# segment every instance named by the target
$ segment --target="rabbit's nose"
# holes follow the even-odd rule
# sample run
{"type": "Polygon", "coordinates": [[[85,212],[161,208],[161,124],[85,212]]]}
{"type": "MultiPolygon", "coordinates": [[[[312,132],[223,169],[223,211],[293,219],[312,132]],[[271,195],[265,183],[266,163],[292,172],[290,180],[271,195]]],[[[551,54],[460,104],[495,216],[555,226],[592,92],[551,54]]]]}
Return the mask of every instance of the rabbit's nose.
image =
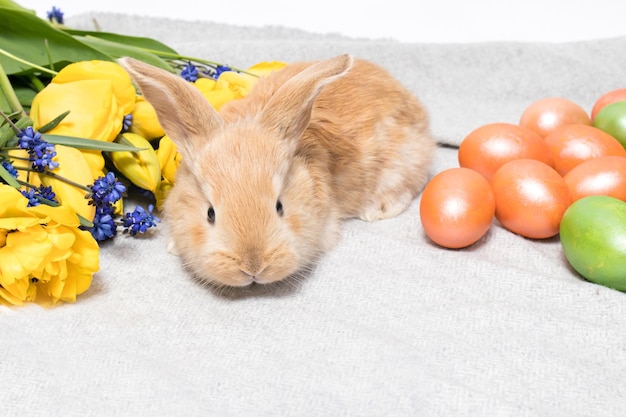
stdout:
{"type": "Polygon", "coordinates": [[[241,269],[242,272],[248,276],[251,281],[251,283],[264,284],[268,282],[260,275],[262,271],[261,271],[257,274],[252,274],[243,269],[241,269]]]}
{"type": "Polygon", "coordinates": [[[240,266],[240,270],[247,275],[252,278],[253,281],[257,282],[261,282],[262,280],[260,276],[266,267],[261,254],[259,250],[250,250],[240,266]]]}

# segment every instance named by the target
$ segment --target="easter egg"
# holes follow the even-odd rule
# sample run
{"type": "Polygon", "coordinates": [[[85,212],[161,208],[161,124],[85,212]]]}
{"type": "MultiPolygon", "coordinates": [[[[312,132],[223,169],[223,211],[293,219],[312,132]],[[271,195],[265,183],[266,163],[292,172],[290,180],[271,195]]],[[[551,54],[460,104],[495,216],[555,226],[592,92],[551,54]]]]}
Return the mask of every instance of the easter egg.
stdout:
{"type": "Polygon", "coordinates": [[[493,220],[495,209],[494,196],[489,183],[480,173],[467,168],[459,167],[446,169],[437,174],[428,182],[423,191],[420,203],[420,218],[426,235],[433,241],[443,247],[456,249],[468,246],[478,241],[488,230],[493,220]]]}
{"type": "Polygon", "coordinates": [[[626,88],[621,88],[606,92],[596,100],[591,111],[591,120],[593,121],[598,112],[603,109],[607,105],[619,101],[626,101],[626,88]]]}
{"type": "Polygon", "coordinates": [[[624,148],[626,148],[626,101],[619,101],[607,105],[600,110],[596,115],[593,122],[593,125],[609,134],[619,141],[624,148]]]}
{"type": "Polygon", "coordinates": [[[515,159],[529,158],[538,160],[552,166],[553,160],[549,147],[542,137],[534,131],[525,127],[509,123],[491,123],[480,126],[469,133],[461,142],[458,152],[458,160],[461,167],[470,168],[482,174],[489,181],[497,169],[505,163],[515,159]]]}
{"type": "Polygon", "coordinates": [[[602,130],[589,125],[570,124],[558,128],[544,138],[546,143],[551,150],[554,161],[554,168],[563,176],[573,168],[583,162],[603,156],[611,155],[623,157],[626,157],[626,151],[616,139],[602,130]]]}
{"type": "Polygon", "coordinates": [[[626,203],[618,199],[608,196],[588,196],[574,202],[565,212],[562,218],[560,228],[560,240],[566,258],[573,268],[582,276],[589,281],[622,291],[626,291],[626,203]]]}
{"type": "Polygon", "coordinates": [[[618,156],[602,156],[585,161],[572,169],[566,174],[563,177],[570,190],[572,200],[575,201],[587,196],[596,195],[607,195],[621,200],[626,202],[626,156],[622,157],[618,156]]]}
{"type": "Polygon", "coordinates": [[[518,159],[506,163],[496,171],[491,181],[496,203],[495,217],[506,229],[522,236],[534,239],[543,239],[558,235],[561,218],[566,209],[571,203],[571,197],[569,189],[563,178],[555,169],[544,163],[531,159],[518,159]]]}
{"type": "Polygon", "coordinates": [[[525,108],[519,120],[519,124],[535,131],[544,137],[556,129],[557,127],[569,124],[591,124],[591,120],[584,108],[571,100],[561,97],[547,97],[533,102],[525,108]]]}

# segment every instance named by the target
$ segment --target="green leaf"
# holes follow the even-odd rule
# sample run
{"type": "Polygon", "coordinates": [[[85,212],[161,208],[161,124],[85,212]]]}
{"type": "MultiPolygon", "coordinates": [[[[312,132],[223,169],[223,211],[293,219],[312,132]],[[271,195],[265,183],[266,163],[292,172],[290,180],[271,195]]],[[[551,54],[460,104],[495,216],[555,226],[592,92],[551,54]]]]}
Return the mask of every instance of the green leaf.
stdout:
{"type": "Polygon", "coordinates": [[[9,185],[15,188],[19,189],[20,185],[14,177],[0,164],[0,178],[1,178],[9,185]]]}
{"type": "MultiPolygon", "coordinates": [[[[16,133],[12,126],[8,122],[3,124],[4,120],[0,120],[0,148],[7,146],[16,146],[17,142],[17,138],[16,133]]],[[[24,129],[28,126],[32,126],[32,122],[28,116],[23,116],[15,122],[13,124],[20,130],[24,129]]],[[[13,114],[8,117],[12,119],[18,114],[13,114]]]]}
{"type": "Polygon", "coordinates": [[[0,94],[0,111],[1,111],[6,114],[6,113],[10,113],[12,110],[11,106],[4,94],[0,94]]]}
{"type": "Polygon", "coordinates": [[[38,91],[33,87],[24,82],[19,78],[12,78],[11,81],[13,88],[14,92],[23,108],[27,111],[31,104],[34,98],[38,91]]]}
{"type": "MultiPolygon", "coordinates": [[[[118,135],[114,141],[122,146],[133,146],[132,142],[122,135],[118,135]]],[[[142,148],[138,150],[142,150],[146,148],[142,148]]]]}
{"type": "MultiPolygon", "coordinates": [[[[0,5],[0,20],[1,24],[0,35],[0,49],[31,63],[47,68],[50,62],[48,50],[56,70],[57,70],[72,62],[97,59],[111,61],[111,57],[103,52],[83,43],[69,34],[58,29],[26,9],[16,7],[4,6],[5,0],[0,5]]],[[[19,62],[0,53],[0,63],[8,75],[15,75],[38,72],[27,64],[19,62]]]]}
{"type": "Polygon", "coordinates": [[[70,112],[69,110],[64,112],[51,121],[46,124],[38,129],[39,132],[43,134],[55,128],[70,112]]]}
{"type": "Polygon", "coordinates": [[[147,50],[169,54],[178,54],[175,50],[163,43],[151,38],[130,36],[107,32],[77,30],[69,28],[63,28],[65,32],[77,37],[86,37],[97,38],[119,44],[131,46],[147,50]]]}
{"type": "Polygon", "coordinates": [[[7,124],[0,125],[0,148],[4,147],[9,141],[10,140],[15,137],[15,133],[11,126],[7,123],[7,124]]]}
{"type": "Polygon", "coordinates": [[[102,141],[68,136],[47,134],[43,134],[42,136],[48,143],[63,145],[81,149],[94,150],[113,152],[119,151],[136,152],[143,150],[143,148],[139,148],[125,144],[121,144],[114,142],[108,142],[102,141]]]}
{"type": "Polygon", "coordinates": [[[125,56],[129,56],[169,71],[173,72],[174,70],[168,62],[162,59],[153,53],[144,50],[135,46],[114,42],[96,37],[88,36],[77,36],[76,38],[85,44],[99,50],[115,59],[117,59],[125,56]]]}
{"type": "Polygon", "coordinates": [[[0,7],[3,8],[9,8],[18,10],[23,11],[32,12],[30,13],[35,14],[34,10],[27,9],[14,2],[10,0],[0,0],[0,7]]]}
{"type": "Polygon", "coordinates": [[[76,214],[79,219],[80,225],[86,228],[90,229],[94,227],[94,223],[77,213],[78,214],[76,214]]]}

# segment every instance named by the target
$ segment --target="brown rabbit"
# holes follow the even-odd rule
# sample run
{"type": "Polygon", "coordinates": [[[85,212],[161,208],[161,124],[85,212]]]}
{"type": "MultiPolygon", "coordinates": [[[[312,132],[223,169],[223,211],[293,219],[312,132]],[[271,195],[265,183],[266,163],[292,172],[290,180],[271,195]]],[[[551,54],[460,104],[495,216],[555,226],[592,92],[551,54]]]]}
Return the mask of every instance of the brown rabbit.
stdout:
{"type": "Polygon", "coordinates": [[[170,229],[171,249],[181,256],[187,268],[199,279],[217,285],[238,286],[282,280],[309,267],[339,240],[341,219],[356,217],[370,221],[396,216],[406,209],[425,184],[435,144],[430,134],[427,114],[418,100],[378,65],[346,55],[326,60],[291,64],[261,79],[246,98],[228,103],[217,113],[197,89],[180,77],[127,57],[119,61],[129,72],[144,96],[155,108],[163,129],[176,144],[183,157],[174,186],[164,204],[164,216],[170,229]]]}

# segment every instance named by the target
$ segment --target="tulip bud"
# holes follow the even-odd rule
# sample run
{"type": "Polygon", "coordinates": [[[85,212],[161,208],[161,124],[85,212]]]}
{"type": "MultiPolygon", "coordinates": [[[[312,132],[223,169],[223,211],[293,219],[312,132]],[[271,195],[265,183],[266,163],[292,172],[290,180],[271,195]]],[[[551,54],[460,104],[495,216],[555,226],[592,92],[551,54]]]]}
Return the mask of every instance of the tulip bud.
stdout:
{"type": "Polygon", "coordinates": [[[173,183],[175,178],[175,174],[182,159],[182,155],[178,151],[176,146],[172,140],[168,136],[164,136],[159,142],[159,147],[156,152],[163,178],[173,183]]]}
{"type": "MultiPolygon", "coordinates": [[[[55,174],[86,187],[90,185],[94,182],[94,178],[90,166],[80,150],[72,147],[55,144],[56,156],[52,159],[60,164],[53,172],[55,174]]],[[[74,185],[68,183],[58,178],[43,174],[40,174],[41,181],[46,186],[52,187],[60,204],[69,206],[78,214],[87,219],[92,220],[95,214],[95,206],[89,204],[89,200],[85,198],[88,192],[74,185]]]]}
{"type": "Polygon", "coordinates": [[[143,149],[141,151],[133,152],[121,151],[111,152],[110,157],[116,169],[120,172],[134,184],[143,189],[156,192],[161,180],[161,172],[159,162],[155,151],[147,140],[143,137],[133,133],[124,133],[122,136],[131,143],[134,147],[143,149]]]}
{"type": "Polygon", "coordinates": [[[130,132],[137,134],[149,140],[162,137],[165,133],[159,123],[154,107],[141,96],[137,95],[134,107],[132,111],[132,123],[130,128],[130,132]]]}

